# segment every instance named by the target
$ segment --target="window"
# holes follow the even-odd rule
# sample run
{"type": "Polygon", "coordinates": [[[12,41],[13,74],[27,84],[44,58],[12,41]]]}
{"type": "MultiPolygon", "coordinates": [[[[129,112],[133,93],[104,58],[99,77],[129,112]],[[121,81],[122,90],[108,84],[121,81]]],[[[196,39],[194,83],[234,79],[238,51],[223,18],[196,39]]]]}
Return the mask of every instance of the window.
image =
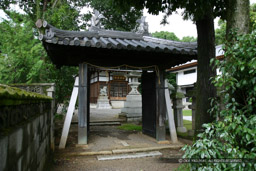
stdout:
{"type": "Polygon", "coordinates": [[[110,96],[113,97],[126,97],[127,93],[127,83],[125,82],[112,82],[110,86],[110,96]]]}
{"type": "Polygon", "coordinates": [[[194,73],[196,72],[196,69],[190,69],[192,70],[188,70],[184,71],[184,75],[194,73]]]}

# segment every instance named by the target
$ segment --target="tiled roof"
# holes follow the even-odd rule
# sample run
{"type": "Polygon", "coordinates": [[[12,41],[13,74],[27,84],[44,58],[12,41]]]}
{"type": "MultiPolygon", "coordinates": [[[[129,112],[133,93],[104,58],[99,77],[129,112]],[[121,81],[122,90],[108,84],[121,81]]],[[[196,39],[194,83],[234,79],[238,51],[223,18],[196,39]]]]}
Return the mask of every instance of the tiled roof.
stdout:
{"type": "Polygon", "coordinates": [[[42,42],[46,50],[49,57],[51,58],[52,62],[58,66],[76,66],[81,63],[86,63],[100,67],[115,67],[123,65],[138,67],[158,66],[163,69],[171,68],[173,66],[178,65],[197,58],[197,43],[195,42],[190,43],[186,42],[179,42],[151,37],[148,33],[128,32],[101,29],[97,28],[91,29],[88,31],[70,31],[58,29],[44,21],[45,22],[37,22],[37,27],[40,28],[42,34],[39,35],[39,38],[42,42]]]}
{"type": "Polygon", "coordinates": [[[46,28],[45,34],[39,36],[39,39],[44,41],[48,43],[70,46],[81,46],[101,48],[116,49],[121,49],[141,51],[157,51],[167,53],[177,54],[196,55],[197,51],[196,50],[197,46],[196,42],[180,42],[163,39],[155,38],[141,34],[130,32],[116,31],[108,30],[86,31],[71,31],[61,30],[54,27],[49,24],[45,21],[42,26],[46,28]]]}

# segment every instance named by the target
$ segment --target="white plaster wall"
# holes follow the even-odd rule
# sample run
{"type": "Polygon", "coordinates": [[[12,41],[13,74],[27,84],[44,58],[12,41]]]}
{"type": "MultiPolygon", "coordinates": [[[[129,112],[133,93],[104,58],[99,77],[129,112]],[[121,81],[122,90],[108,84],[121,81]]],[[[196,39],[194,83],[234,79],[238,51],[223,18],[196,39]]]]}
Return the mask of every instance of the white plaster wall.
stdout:
{"type": "Polygon", "coordinates": [[[99,77],[99,81],[108,81],[108,78],[106,77],[99,77]]]}
{"type": "Polygon", "coordinates": [[[176,76],[177,81],[177,85],[182,86],[180,85],[185,85],[194,84],[197,80],[197,71],[196,67],[194,67],[184,70],[179,71],[176,76]],[[190,69],[196,69],[196,72],[195,73],[185,74],[184,76],[184,71],[188,70],[192,70],[190,69]]]}
{"type": "Polygon", "coordinates": [[[219,69],[218,67],[216,70],[216,74],[219,75],[221,75],[222,74],[220,70],[219,69]]]}
{"type": "Polygon", "coordinates": [[[216,57],[219,56],[223,55],[224,53],[224,51],[222,49],[222,45],[218,45],[217,47],[216,45],[216,57]]]}

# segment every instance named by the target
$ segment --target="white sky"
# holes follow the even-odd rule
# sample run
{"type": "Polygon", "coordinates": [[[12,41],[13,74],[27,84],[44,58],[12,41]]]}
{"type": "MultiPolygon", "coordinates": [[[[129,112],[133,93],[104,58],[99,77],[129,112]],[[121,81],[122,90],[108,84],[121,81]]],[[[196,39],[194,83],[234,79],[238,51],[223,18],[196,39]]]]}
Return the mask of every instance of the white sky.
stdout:
{"type": "MultiPolygon", "coordinates": [[[[196,26],[191,20],[183,20],[181,14],[182,10],[178,10],[178,14],[174,13],[170,16],[169,16],[167,20],[170,23],[166,26],[160,25],[160,23],[163,17],[163,13],[159,14],[158,16],[152,15],[147,13],[147,10],[144,10],[144,16],[147,16],[146,21],[149,25],[149,32],[154,33],[152,32],[161,31],[165,31],[174,32],[176,36],[180,38],[180,39],[185,36],[190,36],[197,37],[197,33],[196,26]]],[[[215,29],[216,28],[218,27],[218,18],[214,20],[215,29]]],[[[255,3],[256,3],[256,0],[250,0],[250,4],[255,3]]]]}
{"type": "Polygon", "coordinates": [[[146,16],[146,22],[148,22],[149,26],[149,32],[152,33],[158,31],[163,31],[174,32],[176,36],[180,38],[180,39],[185,36],[190,36],[197,37],[197,33],[195,24],[190,20],[183,20],[182,16],[181,15],[182,10],[178,10],[177,12],[179,13],[174,13],[170,16],[167,18],[168,24],[164,26],[165,25],[160,25],[160,23],[163,18],[164,14],[162,13],[156,16],[157,15],[152,15],[147,13],[147,9],[143,11],[144,16],[146,16]]]}
{"type": "MultiPolygon", "coordinates": [[[[173,32],[175,33],[177,37],[181,38],[185,36],[192,36],[197,37],[196,27],[194,23],[193,25],[193,22],[189,20],[184,21],[182,18],[181,14],[181,10],[178,11],[178,14],[174,13],[170,16],[169,16],[167,20],[169,23],[170,24],[163,26],[164,25],[160,25],[160,23],[163,17],[163,14],[159,14],[158,16],[151,15],[147,13],[147,10],[144,10],[144,16],[146,16],[146,22],[148,22],[149,26],[149,32],[154,33],[152,32],[159,31],[166,31],[173,32]]],[[[1,22],[1,18],[6,18],[4,13],[1,9],[0,12],[0,20],[1,22]]],[[[218,19],[215,19],[215,29],[217,26],[218,19]]],[[[250,3],[256,3],[256,0],[250,0],[250,3]]],[[[12,8],[16,9],[14,10],[20,11],[17,6],[12,8]]]]}

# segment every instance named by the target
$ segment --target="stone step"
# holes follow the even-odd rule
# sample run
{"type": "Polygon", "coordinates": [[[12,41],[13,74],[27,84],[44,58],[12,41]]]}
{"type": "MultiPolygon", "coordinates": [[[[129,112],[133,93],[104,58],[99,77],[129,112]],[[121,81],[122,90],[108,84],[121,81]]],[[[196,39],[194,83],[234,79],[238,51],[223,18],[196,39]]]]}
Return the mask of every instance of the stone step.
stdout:
{"type": "Polygon", "coordinates": [[[107,122],[123,122],[126,120],[124,119],[105,119],[101,120],[90,120],[90,123],[101,123],[104,122],[102,123],[107,122]]]}
{"type": "MultiPolygon", "coordinates": [[[[106,121],[104,122],[90,122],[90,126],[119,126],[122,124],[119,122],[115,122],[117,121],[111,122],[113,121],[110,122],[106,121]]],[[[78,122],[73,122],[70,124],[78,124],[78,122]]]]}
{"type": "Polygon", "coordinates": [[[97,159],[100,160],[110,160],[125,159],[140,158],[145,157],[149,157],[158,156],[162,155],[162,153],[158,151],[154,151],[150,152],[146,152],[140,153],[129,154],[113,155],[105,155],[97,156],[97,159]]]}
{"type": "Polygon", "coordinates": [[[98,122],[100,123],[93,122],[95,123],[90,123],[90,126],[119,126],[122,124],[119,122],[98,122]]]}

